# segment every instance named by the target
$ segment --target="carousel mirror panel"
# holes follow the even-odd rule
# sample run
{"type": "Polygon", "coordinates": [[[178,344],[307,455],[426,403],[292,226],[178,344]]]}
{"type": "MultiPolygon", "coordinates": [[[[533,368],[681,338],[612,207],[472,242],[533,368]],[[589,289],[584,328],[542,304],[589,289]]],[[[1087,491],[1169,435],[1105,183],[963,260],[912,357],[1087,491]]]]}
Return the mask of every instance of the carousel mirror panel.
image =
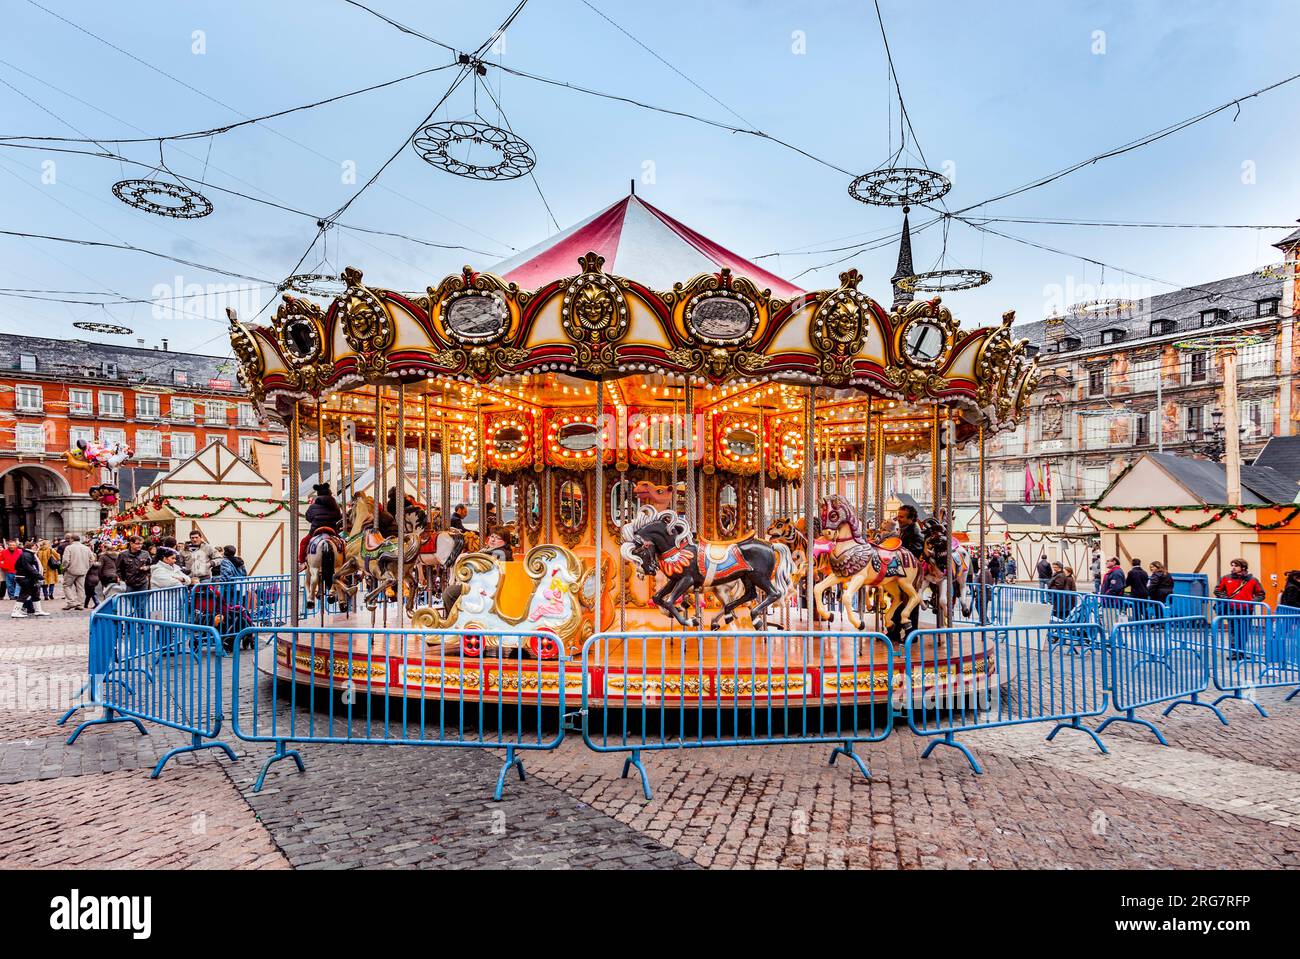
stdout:
{"type": "Polygon", "coordinates": [[[737,491],[734,485],[728,483],[721,488],[718,500],[718,526],[719,534],[723,536],[731,536],[735,534],[738,528],[738,502],[737,491]]]}
{"type": "Polygon", "coordinates": [[[579,533],[583,528],[585,521],[585,500],[583,487],[581,483],[570,479],[563,482],[560,487],[559,494],[559,507],[558,514],[560,527],[571,533],[579,533]]]}
{"type": "Polygon", "coordinates": [[[540,530],[542,523],[539,483],[531,479],[524,484],[524,520],[526,527],[530,533],[535,533],[540,530]]]}

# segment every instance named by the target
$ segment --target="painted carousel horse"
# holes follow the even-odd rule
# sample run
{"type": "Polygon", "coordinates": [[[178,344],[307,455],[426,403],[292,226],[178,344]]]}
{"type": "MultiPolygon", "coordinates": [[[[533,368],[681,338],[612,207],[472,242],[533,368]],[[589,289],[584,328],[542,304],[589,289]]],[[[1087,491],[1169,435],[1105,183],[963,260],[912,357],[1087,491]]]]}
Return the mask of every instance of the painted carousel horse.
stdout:
{"type": "MultiPolygon", "coordinates": [[[[830,573],[813,587],[818,612],[829,617],[824,602],[824,592],[833,586],[842,585],[844,597],[851,597],[864,587],[877,588],[890,599],[886,615],[887,622],[893,616],[895,606],[902,601],[903,605],[898,621],[907,629],[912,611],[920,601],[917,585],[921,571],[921,562],[907,550],[902,548],[890,549],[870,543],[865,538],[852,505],[842,496],[832,495],[822,500],[820,517],[822,526],[829,534],[831,546],[829,557],[830,573]]],[[[862,623],[850,603],[845,603],[845,614],[854,628],[862,629],[862,623]]]]}
{"type": "MultiPolygon", "coordinates": [[[[806,591],[808,572],[808,539],[804,532],[806,525],[802,518],[797,523],[783,517],[775,520],[769,525],[767,537],[771,542],[783,544],[791,551],[793,564],[792,587],[799,596],[806,591]]],[[[829,570],[828,560],[831,544],[826,540],[819,537],[814,543],[814,566],[815,574],[824,574],[829,570]]],[[[823,617],[819,612],[816,617],[820,621],[829,621],[829,616],[823,617]]]]}
{"type": "Polygon", "coordinates": [[[667,583],[652,596],[653,603],[685,627],[691,627],[679,608],[681,601],[691,590],[700,591],[707,587],[738,581],[744,585],[742,594],[725,602],[721,611],[711,621],[711,629],[734,622],[734,608],[745,603],[756,602],[750,613],[756,629],[766,628],[766,611],[784,592],[773,580],[779,573],[782,557],[770,542],[753,537],[729,544],[695,543],[684,519],[667,510],[657,511],[649,505],[640,507],[634,519],[622,527],[620,553],[623,559],[639,565],[644,575],[664,574],[667,583]]]}
{"type": "Polygon", "coordinates": [[[964,545],[946,534],[942,523],[933,519],[927,519],[919,525],[924,540],[923,565],[923,585],[931,592],[935,603],[946,604],[946,597],[941,594],[950,554],[953,562],[953,595],[960,604],[963,615],[971,615],[972,591],[967,588],[972,571],[971,555],[964,545]]]}
{"type": "Polygon", "coordinates": [[[332,591],[342,612],[348,612],[350,594],[343,579],[337,573],[346,555],[346,544],[334,529],[327,527],[321,529],[308,542],[306,558],[306,612],[312,612],[318,597],[323,601],[332,591]]]}
{"type": "Polygon", "coordinates": [[[430,595],[443,595],[452,584],[449,574],[458,558],[465,553],[477,552],[479,547],[479,536],[473,531],[425,529],[421,534],[418,558],[419,570],[423,573],[424,587],[430,595]]]}
{"type": "Polygon", "coordinates": [[[555,659],[563,648],[572,654],[579,650],[584,637],[583,612],[589,605],[584,583],[590,575],[570,550],[554,545],[538,545],[528,552],[523,565],[535,585],[525,613],[519,617],[503,614],[499,603],[506,570],[504,562],[486,553],[474,552],[461,555],[452,566],[451,577],[456,587],[455,594],[442,613],[428,606],[415,610],[411,621],[415,628],[477,631],[471,635],[427,637],[426,645],[458,648],[462,655],[476,657],[498,650],[527,653],[538,659],[555,659]],[[491,635],[492,629],[529,635],[491,635]]]}

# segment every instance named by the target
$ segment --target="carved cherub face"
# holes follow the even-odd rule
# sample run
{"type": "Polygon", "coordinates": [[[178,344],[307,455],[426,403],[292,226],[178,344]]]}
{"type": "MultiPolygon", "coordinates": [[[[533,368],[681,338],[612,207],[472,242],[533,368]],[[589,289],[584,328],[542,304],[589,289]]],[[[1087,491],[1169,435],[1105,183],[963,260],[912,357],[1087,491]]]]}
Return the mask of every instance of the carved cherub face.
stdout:
{"type": "Polygon", "coordinates": [[[850,343],[857,337],[859,325],[859,311],[857,305],[851,301],[843,299],[836,303],[827,320],[829,333],[834,340],[841,343],[850,343]]]}
{"type": "Polygon", "coordinates": [[[575,295],[574,312],[582,324],[589,329],[598,329],[607,325],[613,310],[613,303],[609,293],[598,284],[589,283],[575,295]]]}

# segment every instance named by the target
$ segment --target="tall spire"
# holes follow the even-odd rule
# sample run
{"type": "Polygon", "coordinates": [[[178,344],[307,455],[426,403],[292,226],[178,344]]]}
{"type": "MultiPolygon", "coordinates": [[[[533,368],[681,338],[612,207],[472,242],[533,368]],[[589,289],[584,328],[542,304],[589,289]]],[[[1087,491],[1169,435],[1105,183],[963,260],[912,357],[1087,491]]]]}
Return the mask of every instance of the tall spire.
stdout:
{"type": "Polygon", "coordinates": [[[914,299],[913,293],[900,288],[899,280],[915,275],[912,257],[910,230],[908,215],[911,207],[903,206],[904,218],[896,271],[892,278],[893,292],[894,296],[892,309],[897,310],[914,299]]]}

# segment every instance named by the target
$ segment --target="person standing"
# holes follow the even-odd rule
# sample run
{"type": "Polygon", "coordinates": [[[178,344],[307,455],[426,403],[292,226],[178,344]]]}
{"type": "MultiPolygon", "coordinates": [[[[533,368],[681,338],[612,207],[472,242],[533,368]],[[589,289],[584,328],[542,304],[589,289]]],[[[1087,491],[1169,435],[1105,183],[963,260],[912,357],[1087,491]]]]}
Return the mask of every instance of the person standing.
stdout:
{"type": "Polygon", "coordinates": [[[51,615],[42,610],[40,604],[43,571],[38,557],[35,551],[35,543],[30,541],[20,548],[18,559],[15,562],[15,575],[20,587],[21,606],[16,606],[11,614],[11,618],[25,618],[29,616],[46,616],[51,615]]]}
{"type": "Polygon", "coordinates": [[[243,561],[237,554],[235,546],[227,544],[223,549],[223,554],[218,566],[218,578],[222,581],[231,581],[248,577],[247,571],[243,561]]]}
{"type": "Polygon", "coordinates": [[[1094,592],[1100,594],[1102,581],[1102,573],[1101,554],[1095,551],[1092,557],[1090,570],[1094,584],[1094,592]]]}
{"type": "Polygon", "coordinates": [[[1006,556],[1004,564],[1004,577],[1006,582],[1014,584],[1016,580],[1018,569],[1014,556],[1010,552],[1006,556]]]}
{"type": "Polygon", "coordinates": [[[86,574],[84,581],[84,604],[86,609],[94,609],[98,604],[96,597],[100,579],[100,572],[101,566],[99,557],[96,555],[86,574]]]}
{"type": "Polygon", "coordinates": [[[43,567],[42,599],[47,600],[53,600],[55,586],[58,582],[60,569],[60,556],[49,541],[42,540],[38,546],[37,555],[43,567]]]}
{"type": "Polygon", "coordinates": [[[64,610],[84,609],[85,604],[85,582],[86,576],[95,558],[93,552],[81,542],[78,534],[72,534],[62,556],[61,563],[64,576],[63,581],[65,600],[64,610]]]}
{"type": "Polygon", "coordinates": [[[1102,582],[1102,595],[1108,599],[1103,601],[1112,607],[1122,605],[1113,598],[1123,596],[1126,585],[1126,578],[1120,566],[1118,558],[1112,556],[1107,562],[1107,571],[1102,582]]]}
{"type": "MultiPolygon", "coordinates": [[[[1252,614],[1253,608],[1249,603],[1262,601],[1265,595],[1263,587],[1250,572],[1246,560],[1238,558],[1231,561],[1229,573],[1220,580],[1214,591],[1215,597],[1229,602],[1216,604],[1216,615],[1232,617],[1246,617],[1252,614]]],[[[1245,659],[1247,635],[1251,621],[1243,619],[1232,619],[1231,624],[1232,639],[1229,660],[1245,659]]]]}
{"type": "Polygon", "coordinates": [[[178,586],[185,586],[191,584],[191,579],[179,566],[177,562],[178,556],[177,552],[169,547],[161,547],[158,551],[159,562],[151,566],[149,584],[152,589],[163,589],[178,586]]]}
{"type": "Polygon", "coordinates": [[[1161,561],[1151,561],[1150,566],[1150,572],[1147,585],[1148,597],[1152,600],[1165,604],[1168,598],[1174,591],[1174,582],[1161,561]]]}
{"type": "Polygon", "coordinates": [[[1148,580],[1148,575],[1142,567],[1140,559],[1134,558],[1132,562],[1132,566],[1126,578],[1127,591],[1130,597],[1136,599],[1149,599],[1148,580]]]}
{"type": "Polygon", "coordinates": [[[117,555],[111,548],[106,547],[100,555],[100,565],[99,578],[101,599],[106,599],[119,583],[117,555]]]}
{"type": "Polygon", "coordinates": [[[1040,588],[1047,588],[1049,581],[1053,578],[1054,566],[1059,567],[1059,564],[1055,564],[1049,563],[1045,551],[1038,561],[1036,567],[1036,574],[1039,581],[1040,588]]]}
{"type": "Polygon", "coordinates": [[[199,583],[209,578],[219,558],[213,546],[205,540],[200,530],[192,529],[183,552],[178,552],[178,562],[195,583],[199,583]]]}
{"type": "MultiPolygon", "coordinates": [[[[118,556],[118,574],[128,593],[139,593],[149,589],[151,556],[144,548],[143,536],[135,535],[128,540],[128,549],[118,556]]],[[[148,597],[140,596],[132,598],[133,607],[132,614],[142,616],[147,608],[148,597]]]]}
{"type": "Polygon", "coordinates": [[[4,595],[16,601],[19,597],[18,578],[16,572],[16,564],[21,554],[21,547],[16,540],[10,539],[5,543],[4,547],[0,552],[0,570],[4,575],[4,595]]]}

